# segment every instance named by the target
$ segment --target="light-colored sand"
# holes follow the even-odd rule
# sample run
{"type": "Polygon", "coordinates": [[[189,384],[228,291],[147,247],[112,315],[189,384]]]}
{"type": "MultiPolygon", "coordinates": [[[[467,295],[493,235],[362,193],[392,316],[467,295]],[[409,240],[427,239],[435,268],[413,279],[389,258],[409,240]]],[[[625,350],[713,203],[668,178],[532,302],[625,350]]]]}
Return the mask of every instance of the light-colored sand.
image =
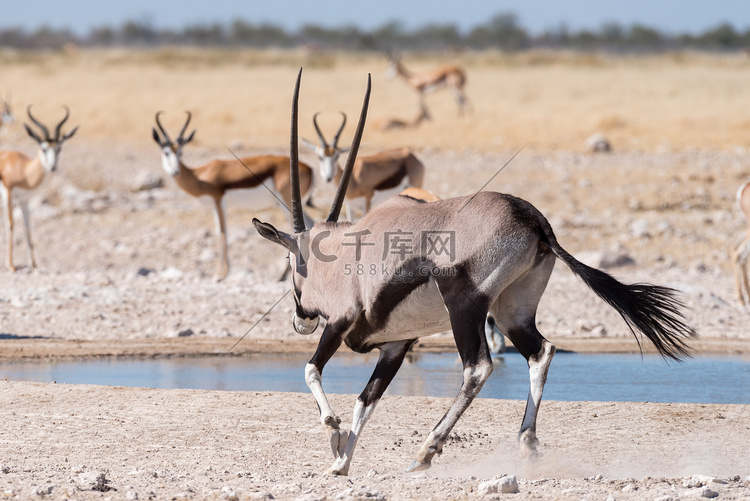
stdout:
{"type": "MultiPolygon", "coordinates": [[[[229,499],[228,490],[241,499],[344,499],[480,499],[476,492],[482,481],[504,473],[518,476],[520,493],[512,499],[628,499],[685,498],[698,497],[702,487],[682,487],[694,473],[719,478],[707,486],[721,495],[720,499],[747,499],[750,494],[750,425],[746,406],[633,403],[543,402],[538,431],[545,456],[536,464],[524,464],[518,457],[514,440],[524,409],[519,401],[481,399],[475,402],[455,428],[443,452],[429,472],[412,476],[403,473],[428,432],[449,404],[449,399],[385,396],[365,429],[348,478],[331,477],[321,474],[333,462],[311,395],[302,394],[149,389],[0,382],[0,495],[22,499],[40,499],[34,492],[49,492],[49,499],[133,499],[134,492],[141,499],[229,499]],[[109,492],[88,491],[90,478],[104,472],[109,492]]],[[[332,395],[332,403],[344,417],[350,413],[355,396],[332,395]]]]}

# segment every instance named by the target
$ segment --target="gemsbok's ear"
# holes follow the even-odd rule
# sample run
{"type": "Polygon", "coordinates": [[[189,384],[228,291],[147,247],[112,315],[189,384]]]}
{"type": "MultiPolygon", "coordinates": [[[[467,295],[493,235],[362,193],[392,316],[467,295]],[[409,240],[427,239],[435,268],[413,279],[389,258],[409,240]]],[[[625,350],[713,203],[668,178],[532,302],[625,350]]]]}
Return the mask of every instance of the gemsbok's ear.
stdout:
{"type": "Polygon", "coordinates": [[[278,230],[271,224],[262,222],[254,217],[252,221],[256,229],[262,237],[272,242],[282,245],[290,251],[296,254],[298,253],[298,247],[296,239],[293,236],[278,230]]]}

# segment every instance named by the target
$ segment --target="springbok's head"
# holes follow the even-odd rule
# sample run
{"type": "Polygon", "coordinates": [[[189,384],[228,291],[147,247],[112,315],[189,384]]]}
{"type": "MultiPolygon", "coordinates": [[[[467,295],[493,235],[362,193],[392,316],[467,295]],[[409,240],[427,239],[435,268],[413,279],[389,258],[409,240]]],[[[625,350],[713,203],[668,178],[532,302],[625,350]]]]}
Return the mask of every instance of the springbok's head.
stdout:
{"type": "Polygon", "coordinates": [[[333,178],[335,172],[338,167],[338,158],[340,154],[349,151],[350,148],[338,148],[338,142],[339,138],[345,126],[347,118],[345,113],[341,112],[342,122],[334,137],[330,144],[326,140],[318,124],[317,119],[320,112],[317,112],[313,117],[313,122],[320,141],[319,145],[303,138],[302,141],[308,148],[315,152],[319,159],[320,163],[320,173],[325,182],[330,182],[333,178]]]}
{"type": "MultiPolygon", "coordinates": [[[[306,227],[303,215],[299,176],[298,127],[298,101],[302,69],[300,69],[295,86],[292,107],[290,150],[290,171],[292,214],[294,234],[289,234],[278,230],[270,224],[253,219],[253,223],[261,236],[286,248],[289,253],[293,289],[296,307],[293,317],[293,325],[296,332],[306,335],[314,333],[319,321],[319,312],[303,307],[303,298],[308,297],[302,293],[308,276],[308,265],[311,233],[311,229],[306,227]]],[[[337,223],[362,136],[370,97],[371,79],[368,74],[367,88],[360,117],[344,170],[335,195],[326,223],[337,223]]]]}
{"type": "Polygon", "coordinates": [[[0,124],[9,124],[14,122],[14,117],[11,110],[10,103],[10,98],[6,99],[4,95],[3,98],[2,108],[0,108],[0,124]]]}
{"type": "Polygon", "coordinates": [[[388,62],[388,67],[386,71],[386,78],[389,79],[395,78],[398,73],[398,68],[401,61],[401,57],[400,53],[391,51],[387,52],[388,62]]]}
{"type": "Polygon", "coordinates": [[[160,146],[162,153],[162,165],[166,172],[172,177],[177,176],[180,172],[180,161],[184,145],[193,140],[196,130],[194,130],[186,139],[184,136],[190,122],[192,116],[190,111],[186,111],[187,119],[178,136],[175,142],[172,142],[160,122],[159,117],[162,111],[158,111],[155,116],[155,120],[158,128],[161,133],[161,137],[155,128],[152,129],[152,136],[155,142],[160,146]]]}
{"type": "Polygon", "coordinates": [[[27,114],[32,123],[36,125],[42,133],[41,135],[34,131],[28,124],[24,124],[26,130],[29,136],[37,142],[41,151],[42,166],[49,172],[54,172],[57,168],[59,157],[63,143],[72,137],[77,131],[79,127],[77,126],[67,133],[61,136],[62,127],[69,117],[70,113],[67,106],[64,107],[65,111],[65,116],[60,123],[56,126],[54,136],[50,135],[48,128],[34,117],[31,112],[31,104],[27,108],[27,114]]]}

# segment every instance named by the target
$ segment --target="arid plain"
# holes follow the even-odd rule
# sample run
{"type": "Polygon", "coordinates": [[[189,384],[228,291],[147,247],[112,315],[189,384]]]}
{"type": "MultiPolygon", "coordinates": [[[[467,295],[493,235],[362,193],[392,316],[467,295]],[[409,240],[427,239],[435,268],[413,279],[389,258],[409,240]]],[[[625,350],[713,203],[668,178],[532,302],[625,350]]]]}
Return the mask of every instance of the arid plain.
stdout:
{"type": "MultiPolygon", "coordinates": [[[[340,109],[355,121],[368,71],[374,77],[370,119],[415,116],[419,101],[403,81],[385,79],[386,61],[381,55],[164,49],[155,51],[79,51],[34,54],[0,51],[0,89],[11,93],[16,123],[0,128],[0,146],[35,155],[35,145],[22,130],[26,105],[33,102],[35,115],[49,124],[63,117],[62,104],[71,107],[70,124],[82,127],[64,148],[59,168],[30,207],[39,270],[30,271],[19,219],[15,238],[17,274],[0,267],[0,357],[4,362],[65,357],[218,355],[229,350],[289,288],[278,281],[286,256],[257,235],[250,222],[255,217],[288,226],[284,212],[262,188],[227,197],[231,274],[220,284],[212,280],[217,257],[211,206],[182,193],[162,170],[158,148],[151,138],[155,112],[162,110],[166,129],[177,132],[189,109],[198,134],[185,153],[185,163],[195,166],[217,156],[287,152],[291,92],[297,69],[304,66],[300,115],[302,136],[315,139],[311,116],[320,110],[323,129],[334,130],[340,109]]],[[[523,402],[478,399],[460,422],[433,470],[414,477],[402,472],[449,402],[445,398],[385,396],[365,431],[348,480],[323,475],[330,462],[312,395],[120,388],[11,382],[1,383],[0,493],[8,498],[215,499],[454,499],[477,498],[481,481],[505,473],[518,475],[521,498],[675,499],[716,491],[722,500],[750,498],[750,406],[740,405],[568,402],[543,402],[539,425],[543,462],[528,466],[518,458],[514,443],[523,402]],[[91,491],[90,476],[104,473],[108,492],[91,491]]],[[[693,344],[698,352],[750,353],[748,311],[735,300],[730,250],[747,226],[734,200],[737,187],[750,178],[749,59],[743,55],[674,54],[636,57],[541,52],[520,54],[468,53],[452,56],[404,55],[409,69],[425,70],[451,59],[465,67],[473,112],[460,118],[450,94],[439,90],[426,98],[433,119],[414,129],[380,132],[366,128],[362,154],[393,146],[410,146],[426,166],[425,187],[443,197],[470,194],[483,187],[527,198],[549,218],[563,247],[584,261],[599,266],[615,258],[630,257],[630,264],[607,268],[624,282],[648,281],[678,288],[686,305],[686,317],[701,336],[693,344]],[[613,145],[612,153],[591,154],[584,143],[595,133],[603,133],[613,145]],[[496,178],[489,180],[517,151],[522,150],[496,178]]],[[[537,322],[542,333],[559,347],[587,351],[637,351],[637,346],[623,321],[562,266],[557,267],[541,305],[537,322]]],[[[231,353],[314,350],[315,339],[300,338],[291,329],[292,300],[287,296],[231,353]]],[[[318,218],[332,197],[332,188],[318,183],[313,198],[318,218]]],[[[417,349],[451,349],[449,334],[424,341],[417,349]]],[[[354,396],[333,396],[339,414],[348,417],[354,396]]],[[[350,122],[340,142],[349,143],[354,126],[350,122]]],[[[302,160],[314,165],[314,155],[303,151],[302,160]]]]}

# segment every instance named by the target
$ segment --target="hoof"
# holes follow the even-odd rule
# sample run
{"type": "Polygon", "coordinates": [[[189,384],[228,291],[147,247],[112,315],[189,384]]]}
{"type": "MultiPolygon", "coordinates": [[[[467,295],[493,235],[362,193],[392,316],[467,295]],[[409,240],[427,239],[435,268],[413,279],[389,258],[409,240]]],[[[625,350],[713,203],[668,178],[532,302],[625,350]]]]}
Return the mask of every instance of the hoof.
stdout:
{"type": "Polygon", "coordinates": [[[338,424],[342,423],[341,422],[341,418],[337,416],[335,416],[329,415],[324,418],[323,423],[324,425],[334,427],[332,428],[338,429],[338,424]]]}
{"type": "Polygon", "coordinates": [[[348,476],[348,465],[341,459],[337,459],[334,463],[332,467],[326,472],[327,475],[338,476],[348,476]]]}
{"type": "Polygon", "coordinates": [[[406,471],[408,473],[419,471],[428,470],[431,466],[431,462],[427,461],[428,462],[420,462],[415,460],[410,464],[406,471]]]}

